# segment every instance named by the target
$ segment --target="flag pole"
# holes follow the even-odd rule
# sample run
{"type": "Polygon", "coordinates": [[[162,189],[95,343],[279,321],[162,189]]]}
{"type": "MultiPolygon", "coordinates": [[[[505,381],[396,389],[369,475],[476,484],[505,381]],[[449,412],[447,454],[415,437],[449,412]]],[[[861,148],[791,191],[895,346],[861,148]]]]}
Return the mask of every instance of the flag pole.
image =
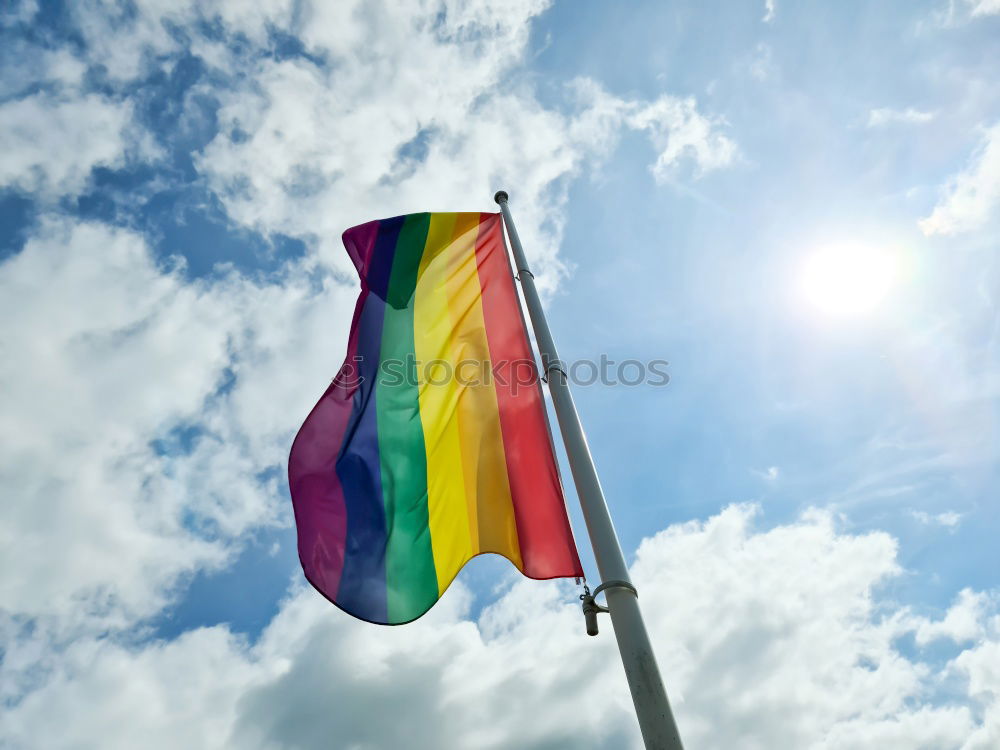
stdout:
{"type": "Polygon", "coordinates": [[[627,568],[568,383],[564,366],[558,356],[531,273],[508,206],[508,194],[501,190],[493,196],[501,210],[513,253],[517,272],[540,354],[543,372],[547,382],[596,561],[618,645],[645,746],[649,750],[682,750],[682,745],[637,600],[637,593],[630,580],[627,568]]]}

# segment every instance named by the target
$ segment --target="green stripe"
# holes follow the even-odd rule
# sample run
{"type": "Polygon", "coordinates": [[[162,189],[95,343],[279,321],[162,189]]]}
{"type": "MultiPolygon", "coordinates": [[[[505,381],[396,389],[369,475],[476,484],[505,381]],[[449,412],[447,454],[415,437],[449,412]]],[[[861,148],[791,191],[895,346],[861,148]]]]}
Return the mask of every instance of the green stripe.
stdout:
{"type": "Polygon", "coordinates": [[[405,622],[421,615],[438,599],[438,584],[433,558],[428,518],[428,499],[424,437],[420,418],[416,368],[414,358],[414,301],[418,270],[430,223],[430,214],[416,214],[407,217],[399,235],[389,281],[381,344],[381,369],[376,394],[376,402],[381,474],[387,531],[386,572],[388,622],[405,622]]]}

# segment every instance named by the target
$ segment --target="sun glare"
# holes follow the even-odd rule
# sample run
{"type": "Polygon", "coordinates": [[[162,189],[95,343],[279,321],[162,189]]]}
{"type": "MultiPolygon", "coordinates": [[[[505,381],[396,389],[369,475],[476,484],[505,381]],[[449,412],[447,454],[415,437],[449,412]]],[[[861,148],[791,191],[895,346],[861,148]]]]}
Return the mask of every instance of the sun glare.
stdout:
{"type": "Polygon", "coordinates": [[[807,258],[802,266],[799,281],[799,291],[806,302],[826,314],[841,317],[859,316],[874,311],[891,291],[897,275],[897,263],[892,253],[882,249],[860,246],[836,246],[818,250],[807,258]]]}

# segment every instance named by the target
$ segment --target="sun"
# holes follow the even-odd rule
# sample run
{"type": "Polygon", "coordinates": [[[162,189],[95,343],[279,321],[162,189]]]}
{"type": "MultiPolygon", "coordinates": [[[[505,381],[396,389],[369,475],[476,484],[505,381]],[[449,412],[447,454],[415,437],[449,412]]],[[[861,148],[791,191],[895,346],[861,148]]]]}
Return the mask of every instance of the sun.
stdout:
{"type": "Polygon", "coordinates": [[[898,275],[898,263],[894,253],[887,249],[860,245],[842,245],[822,248],[814,252],[805,259],[800,270],[798,290],[805,302],[825,314],[837,317],[855,317],[869,314],[879,307],[892,290],[898,275]]]}

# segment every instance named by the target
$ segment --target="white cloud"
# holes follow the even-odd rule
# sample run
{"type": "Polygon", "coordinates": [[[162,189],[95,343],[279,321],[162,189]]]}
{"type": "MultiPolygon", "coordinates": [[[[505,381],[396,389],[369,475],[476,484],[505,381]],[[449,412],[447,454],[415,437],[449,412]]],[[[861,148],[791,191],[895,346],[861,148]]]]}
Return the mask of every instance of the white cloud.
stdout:
{"type": "Polygon", "coordinates": [[[157,69],[169,69],[172,65],[171,57],[181,52],[193,37],[198,41],[198,48],[205,48],[196,25],[217,23],[228,40],[239,36],[260,47],[267,47],[269,28],[288,31],[294,16],[294,3],[290,0],[263,0],[251,3],[208,0],[199,3],[194,0],[135,0],[131,3],[114,0],[79,0],[68,7],[68,13],[86,44],[86,54],[92,65],[99,66],[110,80],[117,83],[125,83],[144,76],[157,69]]]}
{"type": "Polygon", "coordinates": [[[983,16],[996,14],[1000,13],[1000,0],[964,0],[965,4],[970,9],[972,16],[983,16]]]}
{"type": "Polygon", "coordinates": [[[6,2],[0,10],[0,26],[17,24],[30,22],[37,13],[39,8],[37,0],[10,0],[10,2],[6,2]]]}
{"type": "Polygon", "coordinates": [[[723,133],[724,121],[700,114],[695,99],[662,95],[654,101],[625,100],[608,93],[592,80],[583,79],[573,82],[582,109],[574,120],[572,132],[580,142],[602,146],[605,151],[611,147],[622,127],[646,132],[657,152],[657,157],[650,170],[658,182],[666,182],[673,178],[684,163],[692,163],[696,176],[733,164],[739,154],[736,144],[723,133]]]}
{"type": "Polygon", "coordinates": [[[648,131],[659,153],[653,173],[661,180],[687,157],[702,171],[729,164],[735,152],[735,144],[719,133],[719,123],[698,113],[694,100],[665,96],[653,102],[624,101],[605,92],[593,81],[576,82],[577,99],[570,114],[542,106],[534,92],[511,72],[524,53],[531,19],[548,5],[544,2],[523,2],[506,6],[502,13],[489,3],[451,2],[441,9],[408,3],[390,12],[379,5],[315,6],[310,13],[335,13],[339,21],[303,25],[304,41],[332,63],[326,68],[305,60],[260,60],[243,85],[222,95],[221,131],[197,162],[236,220],[262,231],[280,231],[310,239],[325,264],[347,268],[338,237],[344,226],[379,216],[426,209],[431,195],[436,207],[494,209],[490,197],[499,186],[509,190],[521,234],[539,268],[541,282],[551,288],[563,270],[556,256],[566,181],[587,163],[606,154],[623,127],[648,131]]]}
{"type": "Polygon", "coordinates": [[[48,203],[62,196],[80,193],[87,187],[92,170],[97,167],[120,168],[131,158],[151,159],[157,154],[151,139],[133,121],[133,104],[124,97],[86,91],[87,62],[76,49],[41,44],[13,36],[0,49],[0,66],[5,70],[0,86],[0,189],[12,188],[48,203]]]}
{"type": "Polygon", "coordinates": [[[0,266],[0,298],[6,319],[18,321],[2,331],[3,362],[0,368],[3,433],[19,437],[4,448],[0,470],[8,499],[3,505],[1,600],[9,611],[32,615],[86,609],[105,599],[115,601],[127,611],[148,613],[157,603],[164,578],[219,557],[216,549],[187,535],[180,522],[180,509],[150,490],[158,483],[163,464],[145,444],[173,419],[195,413],[214,386],[226,361],[226,314],[196,287],[185,286],[177,274],[160,272],[138,236],[99,226],[55,222],[44,225],[23,251],[0,266]]]}
{"type": "Polygon", "coordinates": [[[996,124],[984,131],[982,142],[965,170],[953,176],[943,188],[942,196],[930,215],[919,222],[920,229],[927,235],[949,235],[978,229],[990,221],[1000,203],[1000,124],[996,124]]]}
{"type": "MultiPolygon", "coordinates": [[[[92,169],[99,166],[112,168],[124,165],[127,150],[136,146],[136,140],[129,130],[132,113],[131,105],[94,94],[71,96],[39,93],[0,104],[0,187],[12,187],[49,199],[63,194],[80,192],[86,184],[92,169]]],[[[64,71],[64,75],[79,76],[79,68],[64,71]]]]}
{"type": "Polygon", "coordinates": [[[878,108],[870,110],[866,127],[871,128],[877,128],[899,123],[904,124],[919,124],[931,121],[936,116],[936,112],[923,111],[910,107],[902,110],[897,110],[890,108],[878,108]]]}
{"type": "Polygon", "coordinates": [[[454,2],[442,8],[411,4],[390,7],[362,3],[309,6],[302,39],[332,64],[326,68],[305,60],[259,60],[244,84],[222,95],[221,133],[197,162],[236,220],[263,231],[281,231],[310,239],[325,264],[348,268],[338,239],[343,227],[378,216],[435,208],[490,209],[493,191],[502,186],[509,190],[526,238],[557,270],[552,234],[539,231],[544,217],[558,215],[561,201],[557,184],[579,161],[578,146],[565,140],[566,119],[541,107],[530,93],[497,87],[502,76],[508,76],[525,50],[530,19],[547,5],[543,1],[512,4],[501,14],[491,4],[454,2]]]}
{"type": "Polygon", "coordinates": [[[988,635],[986,631],[989,613],[996,609],[996,602],[983,593],[965,589],[960,592],[957,600],[941,621],[921,621],[915,630],[915,639],[917,644],[922,646],[939,639],[948,639],[956,643],[974,642],[988,635]]]}
{"type": "Polygon", "coordinates": [[[753,473],[762,479],[769,481],[775,481],[780,475],[780,469],[776,466],[770,466],[763,470],[754,470],[753,473]]]}
{"type": "Polygon", "coordinates": [[[252,684],[259,670],[244,657],[245,646],[222,627],[189,632],[168,643],[155,643],[139,648],[93,640],[80,640],[61,654],[57,674],[45,688],[26,696],[13,711],[7,712],[0,734],[0,744],[15,750],[37,748],[101,747],[110,750],[130,748],[224,748],[237,712],[236,698],[252,684]],[[58,721],[40,719],[44,715],[61,717],[58,721]]]}
{"type": "Polygon", "coordinates": [[[653,143],[659,152],[651,170],[658,182],[664,182],[672,178],[682,160],[689,159],[694,163],[698,174],[728,166],[736,159],[738,151],[735,143],[720,132],[720,123],[698,112],[696,103],[692,98],[681,99],[663,95],[655,101],[647,104],[633,104],[631,113],[624,122],[628,125],[648,132],[653,143]]]}
{"type": "Polygon", "coordinates": [[[761,42],[756,45],[754,54],[749,65],[749,71],[752,77],[759,81],[764,81],[772,77],[775,73],[777,69],[776,65],[773,60],[773,49],[769,44],[761,42]]]}
{"type": "MultiPolygon", "coordinates": [[[[968,738],[963,749],[993,748],[1000,745],[1000,641],[994,636],[979,643],[961,653],[953,662],[953,670],[967,681],[969,695],[973,696],[982,708],[982,723],[968,738]]],[[[995,634],[1000,618],[994,617],[992,622],[995,634]]]]}
{"type": "Polygon", "coordinates": [[[87,69],[86,64],[72,51],[65,48],[42,48],[23,39],[15,37],[7,40],[0,50],[0,65],[5,71],[0,83],[0,98],[7,100],[19,98],[31,92],[43,89],[51,93],[59,93],[64,100],[78,91],[87,69]]]}
{"type": "MultiPolygon", "coordinates": [[[[439,3],[292,3],[286,0],[257,4],[251,10],[229,3],[139,1],[132,11],[116,0],[86,0],[72,5],[71,15],[86,43],[81,59],[64,54],[43,73],[64,85],[79,86],[86,66],[102,72],[112,84],[125,84],[158,69],[170,70],[186,43],[228,80],[221,90],[202,85],[205,95],[221,97],[220,132],[196,162],[235,220],[264,232],[282,231],[306,239],[324,264],[349,272],[337,238],[344,226],[376,216],[425,209],[432,194],[440,207],[493,208],[490,198],[498,186],[510,190],[521,233],[531,250],[544,289],[552,290],[565,270],[557,256],[566,183],[586,162],[607,154],[622,127],[648,132],[658,152],[653,172],[658,181],[671,179],[679,163],[689,159],[699,173],[731,163],[736,145],[720,132],[721,123],[698,112],[694,100],[663,96],[652,102],[622,100],[599,92],[615,118],[594,130],[596,101],[567,113],[541,105],[532,89],[517,77],[533,18],[549,6],[548,0],[521,0],[501,6],[484,0],[451,0],[439,3]],[[279,60],[263,54],[271,29],[297,35],[323,65],[301,58],[279,60]],[[222,40],[205,38],[198,24],[217,22],[222,40]],[[225,43],[238,36],[251,43],[239,53],[225,43]]],[[[92,94],[82,98],[67,92],[7,104],[10,109],[5,169],[0,165],[0,181],[51,196],[82,190],[93,166],[121,167],[131,150],[152,157],[149,145],[137,145],[129,105],[92,94]],[[50,123],[34,138],[31,129],[42,120],[50,123]]],[[[50,53],[31,47],[15,58],[40,59],[50,53]]],[[[23,79],[43,77],[42,71],[24,71],[23,79]]]]}
{"type": "Polygon", "coordinates": [[[931,14],[930,19],[936,26],[946,28],[968,23],[976,19],[998,14],[1000,10],[1000,0],[948,0],[947,4],[931,14]]]}
{"type": "Polygon", "coordinates": [[[935,524],[946,527],[953,528],[957,526],[961,519],[962,515],[953,511],[948,511],[936,514],[931,514],[924,511],[912,511],[911,515],[922,524],[929,525],[935,524]]]}
{"type": "Polygon", "coordinates": [[[319,287],[294,268],[270,285],[258,285],[231,274],[213,282],[186,282],[181,270],[159,267],[139,235],[101,225],[55,220],[44,222],[21,252],[0,265],[0,311],[12,324],[0,332],[0,431],[18,438],[5,444],[0,460],[0,479],[7,493],[0,514],[0,600],[9,615],[59,617],[61,626],[123,627],[164,607],[177,576],[224,562],[238,536],[256,525],[277,522],[288,510],[275,485],[261,485],[254,476],[265,468],[282,465],[292,432],[337,366],[343,350],[333,346],[326,321],[347,317],[353,291],[329,284],[319,287]],[[203,432],[189,451],[155,451],[150,442],[188,425],[203,432]],[[213,396],[229,369],[237,377],[225,395],[213,396]]]}
{"type": "Polygon", "coordinates": [[[765,0],[765,14],[762,19],[763,22],[770,23],[774,20],[776,13],[776,0],[765,0]]]}
{"type": "MultiPolygon", "coordinates": [[[[220,627],[193,631],[174,641],[136,646],[107,639],[79,641],[68,648],[48,681],[10,706],[4,730],[11,747],[67,748],[94,744],[106,748],[242,747],[247,750],[328,746],[378,748],[638,748],[639,740],[608,620],[598,638],[588,639],[571,586],[520,580],[475,620],[468,619],[469,596],[460,584],[424,619],[400,628],[382,628],[355,621],[335,610],[311,590],[297,590],[255,645],[247,645],[220,627]]],[[[965,591],[940,621],[916,616],[874,593],[900,573],[894,540],[882,533],[855,535],[839,532],[827,514],[811,512],[794,522],[763,532],[753,530],[753,508],[735,506],[706,521],[674,526],[642,542],[632,573],[687,747],[794,748],[930,747],[988,750],[1000,731],[1000,624],[994,600],[965,591]],[[944,637],[959,641],[938,665],[898,650],[909,633],[919,645],[944,637]]],[[[11,653],[29,646],[29,635],[11,653]]]]}

